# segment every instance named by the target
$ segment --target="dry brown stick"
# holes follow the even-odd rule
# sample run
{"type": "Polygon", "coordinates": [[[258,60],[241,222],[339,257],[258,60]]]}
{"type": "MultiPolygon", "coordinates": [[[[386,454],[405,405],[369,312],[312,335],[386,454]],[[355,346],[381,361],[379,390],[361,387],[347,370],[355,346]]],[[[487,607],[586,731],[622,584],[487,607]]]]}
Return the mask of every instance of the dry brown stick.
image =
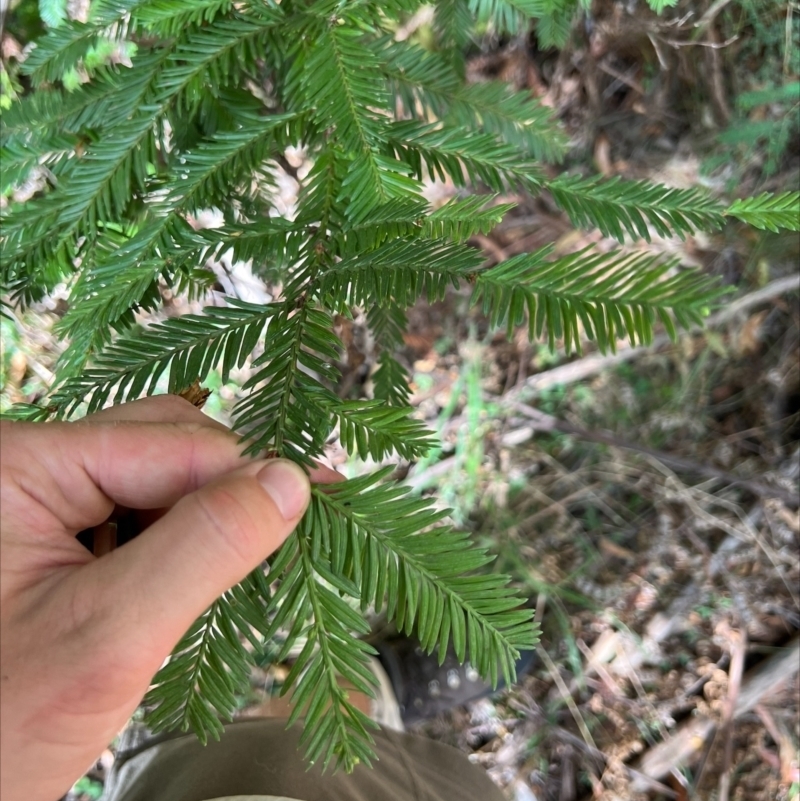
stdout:
{"type": "MultiPolygon", "coordinates": [[[[741,486],[761,498],[778,498],[788,506],[797,507],[800,503],[800,494],[790,492],[780,487],[774,487],[755,480],[741,478],[724,470],[683,457],[656,450],[606,434],[587,430],[546,414],[525,404],[514,402],[506,403],[507,395],[500,399],[501,407],[507,405],[532,420],[531,434],[537,431],[559,431],[585,440],[633,451],[657,460],[681,470],[724,481],[735,486],[741,486]]],[[[446,474],[456,463],[455,456],[450,456],[418,473],[412,473],[406,482],[410,487],[419,488],[430,480],[446,474]]],[[[547,508],[536,513],[522,523],[528,524],[563,504],[567,500],[584,493],[594,487],[584,487],[561,501],[555,501],[547,508]]],[[[459,417],[450,422],[460,422],[459,417]]]]}
{"type": "MultiPolygon", "coordinates": [[[[558,739],[573,746],[595,759],[602,765],[607,765],[610,757],[601,750],[585,741],[571,732],[556,724],[548,725],[548,732],[558,739]]],[[[623,768],[631,779],[635,779],[650,790],[654,790],[670,798],[676,798],[677,794],[670,788],[658,781],[635,770],[623,763],[623,768]]],[[[540,714],[532,705],[523,703],[514,699],[509,699],[509,706],[517,712],[540,727],[540,714]]]]}
{"type": "Polygon", "coordinates": [[[688,47],[701,47],[715,51],[723,49],[728,47],[739,39],[739,35],[733,35],[723,42],[682,41],[671,39],[663,39],[664,42],[675,48],[688,47]]]}
{"type": "Polygon", "coordinates": [[[722,735],[725,739],[724,763],[719,782],[719,792],[718,801],[728,801],[730,793],[730,784],[733,753],[733,742],[734,714],[741,684],[747,645],[746,626],[741,626],[733,644],[729,676],[728,690],[722,726],[722,735]]]}
{"type": "MultiPolygon", "coordinates": [[[[698,487],[688,487],[664,464],[652,457],[646,457],[657,470],[667,476],[668,481],[677,492],[677,497],[690,508],[695,517],[721,529],[736,538],[755,543],[771,563],[797,607],[800,608],[800,596],[780,570],[779,564],[782,560],[779,555],[758,531],[750,518],[753,513],[757,511],[758,507],[754,508],[746,517],[738,505],[706,493],[698,487]],[[702,506],[700,502],[704,495],[706,500],[734,512],[741,522],[741,528],[730,523],[702,506]]],[[[712,571],[709,565],[709,575],[716,575],[712,571]]],[[[722,566],[718,566],[716,574],[722,566]]]]}
{"type": "Polygon", "coordinates": [[[797,506],[800,501],[798,495],[778,487],[772,487],[757,481],[741,478],[729,472],[682,457],[648,448],[644,446],[624,440],[612,435],[586,430],[521,403],[511,403],[514,409],[534,421],[534,428],[543,431],[551,431],[555,430],[575,436],[581,439],[637,452],[674,466],[679,469],[722,480],[734,485],[742,486],[760,497],[777,497],[789,505],[797,506]]]}
{"type": "MultiPolygon", "coordinates": [[[[575,641],[577,646],[587,661],[587,670],[585,674],[588,674],[588,668],[593,668],[597,673],[600,678],[617,699],[624,697],[624,694],[615,680],[601,662],[595,659],[591,650],[579,636],[575,641]]],[[[587,683],[590,680],[586,678],[587,683]]]]}
{"type": "MultiPolygon", "coordinates": [[[[559,739],[571,744],[577,748],[583,750],[588,754],[604,764],[608,763],[608,756],[602,751],[592,747],[581,739],[562,727],[554,726],[550,730],[559,739]]],[[[625,765],[624,768],[630,777],[646,786],[648,790],[654,790],[670,798],[676,798],[677,794],[673,789],[625,765]]]]}
{"type": "MultiPolygon", "coordinates": [[[[659,335],[646,347],[632,347],[621,349],[615,354],[603,355],[593,354],[529,377],[524,384],[511,390],[504,397],[509,399],[526,390],[540,391],[558,385],[573,383],[595,375],[605,369],[634,359],[642,355],[653,352],[672,343],[667,335],[659,335]]],[[[786,293],[800,289],[800,275],[793,275],[773,281],[766,286],[732,302],[724,309],[708,318],[704,327],[711,328],[721,325],[733,319],[739,314],[786,293]]],[[[690,330],[694,332],[702,331],[703,327],[695,326],[690,330]]]]}
{"type": "Polygon", "coordinates": [[[405,41],[410,37],[421,27],[430,25],[434,16],[434,5],[425,5],[415,13],[403,24],[399,27],[395,33],[395,41],[405,41]]]}
{"type": "Polygon", "coordinates": [[[706,43],[709,47],[706,54],[710,69],[707,84],[710,90],[712,105],[717,111],[717,115],[722,126],[726,126],[730,124],[732,116],[726,97],[725,81],[723,75],[722,59],[720,49],[726,47],[739,37],[735,36],[725,42],[720,42],[719,34],[713,25],[708,25],[708,37],[710,41],[706,43]]]}
{"type": "Polygon", "coordinates": [[[427,483],[432,480],[444,476],[454,468],[457,463],[456,456],[449,456],[434,464],[420,471],[412,471],[404,482],[406,486],[416,489],[424,488],[427,483]]]}
{"type": "Polygon", "coordinates": [[[789,786],[800,779],[800,768],[797,762],[797,748],[792,736],[783,725],[778,725],[769,710],[759,703],[754,709],[755,713],[759,718],[778,749],[778,766],[780,770],[782,783],[789,786]]]}
{"type": "Polygon", "coordinates": [[[604,61],[600,61],[597,65],[599,69],[614,78],[618,81],[628,86],[641,95],[644,96],[646,93],[641,84],[633,78],[615,69],[609,65],[604,63],[604,61]]]}
{"type": "MultiPolygon", "coordinates": [[[[539,520],[555,511],[561,511],[565,514],[568,514],[566,504],[577,499],[600,486],[600,482],[596,482],[590,485],[583,486],[558,501],[552,501],[549,505],[526,518],[518,524],[520,528],[529,527],[539,520]]],[[[544,493],[540,494],[551,501],[544,493]]]]}
{"type": "Polygon", "coordinates": [[[586,723],[583,718],[571,694],[552,659],[543,647],[539,646],[536,650],[539,657],[544,663],[550,675],[557,687],[561,696],[568,708],[586,744],[595,750],[598,750],[586,723]]]}
{"type": "Polygon", "coordinates": [[[732,0],[716,0],[707,10],[696,24],[694,34],[695,38],[702,34],[709,25],[713,22],[716,17],[732,0]]]}
{"type": "MultiPolygon", "coordinates": [[[[716,727],[714,721],[708,718],[697,718],[685,723],[672,737],[656,746],[643,756],[636,768],[639,772],[652,779],[661,780],[673,772],[689,765],[716,727]]],[[[769,694],[779,691],[800,669],[800,637],[795,637],[787,646],[748,673],[744,678],[734,709],[733,721],[749,712],[769,694]]],[[[642,781],[635,781],[632,786],[633,792],[645,792],[648,786],[642,781]]]]}
{"type": "Polygon", "coordinates": [[[497,263],[505,261],[508,257],[508,255],[504,249],[487,236],[481,234],[477,234],[473,238],[476,243],[480,245],[481,248],[490,253],[497,263]]]}

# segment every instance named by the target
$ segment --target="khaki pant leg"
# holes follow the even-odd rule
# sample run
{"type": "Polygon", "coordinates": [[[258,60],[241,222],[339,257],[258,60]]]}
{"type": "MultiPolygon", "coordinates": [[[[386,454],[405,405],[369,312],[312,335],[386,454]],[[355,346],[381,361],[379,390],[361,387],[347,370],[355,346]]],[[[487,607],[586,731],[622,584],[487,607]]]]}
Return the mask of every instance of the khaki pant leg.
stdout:
{"type": "Polygon", "coordinates": [[[466,756],[448,746],[410,734],[381,730],[375,734],[375,749],[379,758],[371,770],[362,764],[350,775],[329,769],[324,775],[318,765],[309,769],[298,747],[300,726],[285,729],[285,719],[256,719],[229,724],[220,740],[202,746],[193,735],[181,735],[148,747],[115,766],[103,801],[202,801],[228,795],[270,795],[308,801],[503,801],[503,795],[480,768],[470,763],[466,756]]]}

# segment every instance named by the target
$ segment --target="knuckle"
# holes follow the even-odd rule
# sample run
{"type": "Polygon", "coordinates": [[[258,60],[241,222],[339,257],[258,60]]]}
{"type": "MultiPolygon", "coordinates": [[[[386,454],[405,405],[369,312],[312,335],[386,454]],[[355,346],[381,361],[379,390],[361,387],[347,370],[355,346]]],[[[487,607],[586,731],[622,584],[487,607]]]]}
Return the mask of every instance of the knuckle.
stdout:
{"type": "Polygon", "coordinates": [[[187,401],[178,395],[172,394],[152,395],[144,401],[156,408],[162,408],[166,411],[181,411],[186,409],[187,401]]]}

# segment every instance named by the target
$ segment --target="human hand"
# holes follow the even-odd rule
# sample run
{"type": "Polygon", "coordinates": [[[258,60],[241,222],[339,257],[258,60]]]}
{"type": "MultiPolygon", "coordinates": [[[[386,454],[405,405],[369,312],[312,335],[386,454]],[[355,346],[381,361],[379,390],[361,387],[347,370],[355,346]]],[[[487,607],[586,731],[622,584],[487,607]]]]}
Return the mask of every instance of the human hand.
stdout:
{"type": "MultiPolygon", "coordinates": [[[[154,674],[188,627],[218,596],[243,578],[290,535],[309,502],[309,482],[301,467],[284,460],[253,460],[243,457],[235,435],[177,396],[159,396],[115,407],[75,423],[1,423],[0,486],[0,797],[5,801],[54,801],[69,789],[121,729],[142,698],[154,674]],[[76,540],[77,532],[105,522],[117,505],[147,512],[155,522],[127,544],[97,559],[76,540]]],[[[325,481],[336,475],[322,467],[312,479],[325,481]]]]}

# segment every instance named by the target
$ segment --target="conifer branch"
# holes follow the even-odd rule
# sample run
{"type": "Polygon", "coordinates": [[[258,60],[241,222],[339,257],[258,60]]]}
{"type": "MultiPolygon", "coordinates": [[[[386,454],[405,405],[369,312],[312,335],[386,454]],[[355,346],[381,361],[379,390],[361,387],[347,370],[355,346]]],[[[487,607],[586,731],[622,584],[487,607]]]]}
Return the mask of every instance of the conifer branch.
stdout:
{"type": "Polygon", "coordinates": [[[548,6],[545,0],[468,0],[470,10],[475,16],[478,22],[491,23],[501,32],[518,33],[528,24],[530,19],[545,16],[548,12],[548,6]]]}
{"type": "Polygon", "coordinates": [[[408,498],[409,488],[382,482],[392,471],[391,466],[368,476],[314,491],[315,502],[313,515],[325,547],[330,549],[333,574],[343,573],[361,587],[361,607],[374,606],[377,611],[387,602],[387,614],[404,632],[414,630],[428,653],[438,647],[441,661],[451,640],[460,661],[467,658],[496,684],[500,670],[507,681],[512,681],[518,649],[532,646],[535,634],[531,612],[519,609],[519,599],[505,577],[494,574],[472,575],[493,559],[476,546],[467,547],[468,535],[442,526],[420,538],[418,532],[432,527],[449,512],[432,510],[429,500],[408,498]],[[335,523],[337,517],[347,526],[335,523]]]}
{"type": "Polygon", "coordinates": [[[57,180],[59,174],[68,162],[68,157],[78,144],[75,137],[67,135],[55,136],[48,139],[39,140],[35,147],[13,140],[6,143],[0,150],[0,163],[2,167],[0,174],[0,190],[5,192],[24,183],[30,176],[33,170],[40,167],[46,168],[49,175],[57,180]]]}
{"type": "Polygon", "coordinates": [[[269,318],[278,312],[278,304],[262,306],[229,299],[229,307],[207,307],[202,315],[187,315],[155,324],[142,331],[119,338],[96,358],[92,367],[68,379],[50,398],[49,405],[58,416],[67,416],[84,400],[88,403],[87,414],[99,410],[117,389],[113,399],[117,403],[136,399],[143,393],[151,395],[164,372],[169,371],[168,391],[177,392],[197,380],[202,381],[211,370],[220,367],[223,383],[227,382],[230,371],[241,366],[252,351],[263,332],[269,318]]]}
{"type": "Polygon", "coordinates": [[[492,204],[493,196],[480,195],[461,199],[454,199],[432,212],[426,202],[411,198],[403,198],[373,207],[367,214],[354,222],[346,221],[342,227],[341,242],[337,255],[342,256],[353,255],[374,249],[386,241],[401,238],[419,238],[435,240],[449,239],[458,242],[464,242],[478,233],[487,234],[513,206],[509,204],[492,204]]]}
{"type": "Polygon", "coordinates": [[[469,43],[474,25],[474,18],[466,0],[438,0],[435,4],[434,29],[439,43],[450,54],[455,54],[459,62],[463,61],[463,57],[459,58],[463,47],[469,43]]]}
{"type": "Polygon", "coordinates": [[[148,727],[155,732],[166,730],[192,730],[205,745],[209,736],[219,739],[224,729],[219,718],[230,720],[237,707],[236,693],[247,683],[253,661],[252,654],[243,643],[249,641],[254,649],[262,644],[254,632],[264,635],[268,627],[265,622],[270,590],[262,572],[258,569],[218,599],[192,626],[175,648],[169,662],[159,670],[143,703],[148,709],[148,727]]]}
{"type": "Polygon", "coordinates": [[[481,254],[475,249],[443,240],[412,240],[394,239],[359,257],[345,258],[327,268],[319,277],[318,284],[321,297],[348,297],[353,304],[366,306],[376,302],[380,305],[392,302],[402,307],[409,306],[424,292],[429,302],[443,298],[448,285],[458,286],[458,278],[465,276],[477,269],[483,261],[481,254]]]}
{"type": "Polygon", "coordinates": [[[375,110],[388,108],[389,97],[378,70],[379,65],[374,53],[364,42],[362,33],[358,29],[332,25],[325,21],[314,46],[302,59],[299,54],[305,49],[301,43],[295,67],[304,66],[300,85],[310,105],[315,108],[320,128],[334,126],[339,140],[346,150],[356,154],[342,188],[349,197],[353,216],[358,217],[375,202],[384,203],[391,198],[414,193],[417,186],[406,177],[409,171],[405,164],[381,156],[376,149],[382,140],[386,117],[375,110]],[[320,81],[314,77],[333,68],[334,74],[330,80],[320,81]]]}
{"type": "Polygon", "coordinates": [[[588,249],[551,261],[546,261],[553,248],[547,247],[533,253],[516,256],[477,275],[472,302],[482,301],[484,313],[488,314],[493,325],[506,324],[510,331],[527,320],[530,339],[540,338],[546,328],[550,346],[563,337],[566,350],[579,349],[583,335],[596,341],[599,349],[615,351],[617,338],[628,337],[632,344],[652,342],[654,322],[659,319],[672,338],[676,336],[675,320],[686,329],[702,320],[711,305],[725,294],[713,281],[693,271],[680,271],[678,261],[645,254],[591,253],[588,249]]]}
{"type": "Polygon", "coordinates": [[[140,231],[115,251],[104,251],[97,247],[99,261],[80,276],[73,289],[76,302],[59,324],[58,330],[72,338],[90,338],[104,344],[109,341],[110,329],[125,319],[133,308],[153,309],[153,303],[158,301],[157,283],[159,276],[170,282],[186,264],[200,262],[211,251],[212,245],[207,238],[196,232],[178,215],[164,216],[140,231]],[[119,274],[120,266],[125,269],[126,281],[122,286],[113,281],[119,274]]]}
{"type": "Polygon", "coordinates": [[[251,393],[239,402],[234,410],[236,427],[247,431],[250,440],[245,453],[254,454],[266,450],[311,465],[311,457],[320,454],[330,428],[330,416],[326,407],[338,400],[316,376],[333,384],[338,376],[333,362],[337,359],[339,342],[333,333],[330,315],[319,309],[312,309],[307,301],[301,300],[298,308],[289,301],[274,318],[266,339],[264,353],[252,365],[259,368],[242,387],[251,393]]]}
{"type": "Polygon", "coordinates": [[[383,351],[379,358],[379,366],[373,376],[374,388],[374,396],[393,406],[401,407],[407,404],[411,393],[406,372],[396,359],[387,351],[383,351]]]}
{"type": "Polygon", "coordinates": [[[309,527],[302,524],[297,540],[302,576],[310,606],[311,622],[306,634],[307,643],[286,682],[287,689],[295,686],[292,698],[294,707],[289,726],[305,713],[305,724],[300,743],[306,748],[306,756],[311,764],[321,761],[324,770],[333,758],[349,773],[360,763],[370,764],[375,757],[369,730],[378,727],[371,719],[348,701],[348,691],[336,680],[341,674],[358,691],[374,697],[373,685],[378,681],[366,666],[367,657],[375,650],[349,633],[348,625],[362,635],[368,633],[368,627],[341,597],[324,586],[318,578],[331,580],[340,593],[346,592],[347,584],[337,578],[333,570],[325,570],[320,556],[312,561],[312,550],[309,546],[309,527]],[[298,665],[302,666],[303,672],[298,679],[298,665]]]}
{"type": "Polygon", "coordinates": [[[800,192],[787,192],[776,195],[764,193],[756,197],[740,199],[736,200],[725,212],[725,216],[734,217],[756,228],[778,232],[782,229],[793,231],[800,231],[800,192]]]}
{"type": "Polygon", "coordinates": [[[58,27],[50,29],[45,37],[39,41],[21,67],[22,73],[28,75],[36,86],[59,80],[68,70],[74,67],[97,42],[101,35],[108,26],[105,21],[93,24],[89,24],[68,20],[58,27]]]}
{"type": "Polygon", "coordinates": [[[541,186],[541,171],[533,160],[527,160],[514,148],[487,134],[452,131],[433,124],[422,124],[414,122],[399,122],[392,125],[389,131],[388,142],[395,156],[411,164],[415,175],[421,179],[424,175],[423,166],[432,177],[442,180],[447,176],[458,186],[466,186],[469,180],[474,185],[484,184],[497,193],[514,186],[536,192],[541,186]]]}
{"type": "Polygon", "coordinates": [[[528,156],[533,155],[538,161],[559,162],[564,155],[567,143],[566,137],[552,120],[551,112],[537,101],[513,90],[505,84],[493,81],[479,84],[464,85],[451,63],[438,54],[429,52],[418,46],[395,42],[388,38],[381,43],[383,60],[381,68],[402,101],[402,112],[417,117],[418,107],[422,107],[421,121],[429,121],[433,117],[443,120],[454,129],[482,130],[496,135],[528,156]]]}
{"type": "Polygon", "coordinates": [[[131,68],[113,72],[108,70],[69,94],[57,89],[44,90],[22,98],[3,115],[0,133],[3,143],[12,138],[27,142],[62,133],[78,134],[89,128],[110,129],[121,123],[136,111],[169,53],[169,48],[158,48],[133,56],[131,68]]]}
{"type": "Polygon", "coordinates": [[[367,311],[367,319],[369,327],[381,347],[392,351],[403,344],[403,335],[407,328],[408,320],[404,309],[398,304],[392,302],[383,304],[373,304],[367,311]]]}
{"type": "MultiPolygon", "coordinates": [[[[234,6],[233,0],[146,0],[137,4],[132,14],[136,26],[149,31],[153,31],[165,37],[179,35],[186,27],[212,23],[216,18],[229,12],[234,6]]],[[[269,11],[274,14],[276,10],[273,6],[269,11]]]]}
{"type": "MultiPolygon", "coordinates": [[[[11,262],[51,262],[58,281],[71,267],[75,239],[84,234],[95,234],[99,222],[123,214],[134,192],[146,192],[147,164],[158,161],[154,127],[174,102],[187,108],[193,102],[198,90],[197,81],[211,79],[223,86],[239,71],[239,62],[264,35],[276,19],[236,17],[218,23],[212,32],[204,31],[188,35],[185,41],[168,54],[166,67],[158,72],[156,84],[147,83],[144,105],[140,104],[135,115],[106,133],[102,140],[90,147],[78,162],[62,188],[41,202],[37,227],[40,238],[34,238],[33,249],[21,250],[13,247],[23,236],[19,228],[30,225],[30,214],[26,213],[5,223],[10,228],[11,262]]],[[[45,284],[40,291],[50,288],[45,284]]]]}
{"type": "Polygon", "coordinates": [[[697,230],[716,230],[724,224],[724,207],[701,189],[675,189],[643,181],[624,181],[616,177],[608,180],[573,176],[559,178],[547,183],[547,187],[560,207],[566,211],[573,223],[580,227],[596,227],[605,235],[624,243],[626,233],[631,237],[651,241],[651,226],[659,236],[669,237],[675,235],[683,238],[697,230]]]}
{"type": "Polygon", "coordinates": [[[276,132],[297,123],[298,116],[286,114],[252,120],[243,132],[227,132],[211,139],[207,144],[183,156],[182,172],[161,190],[165,196],[151,206],[151,221],[126,243],[83,273],[72,294],[78,302],[62,322],[61,330],[70,335],[80,334],[90,327],[100,330],[113,326],[129,309],[140,305],[150,288],[160,275],[173,273],[213,249],[213,241],[193,231],[184,221],[185,216],[228,192],[238,176],[258,174],[276,141],[276,132]],[[124,292],[120,292],[112,278],[122,270],[130,277],[124,292]],[[161,254],[176,254],[179,258],[165,257],[161,254]],[[197,204],[201,196],[205,202],[197,204]]]}
{"type": "Polygon", "coordinates": [[[330,409],[339,424],[339,436],[343,446],[350,454],[357,454],[364,460],[370,458],[377,462],[394,452],[404,459],[410,460],[425,454],[436,444],[425,427],[420,421],[410,418],[411,410],[407,408],[388,408],[378,401],[351,401],[332,405],[330,409]]]}

